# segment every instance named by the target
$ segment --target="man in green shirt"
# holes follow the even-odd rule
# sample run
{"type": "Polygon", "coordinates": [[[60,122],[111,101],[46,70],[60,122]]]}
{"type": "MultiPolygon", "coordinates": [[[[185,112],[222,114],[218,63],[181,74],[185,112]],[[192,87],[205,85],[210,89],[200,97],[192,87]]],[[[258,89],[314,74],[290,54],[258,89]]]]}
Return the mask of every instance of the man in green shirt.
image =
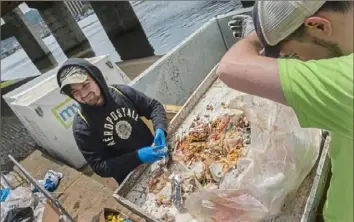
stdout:
{"type": "Polygon", "coordinates": [[[318,128],[328,130],[332,139],[329,152],[332,165],[332,175],[323,214],[325,221],[336,222],[353,222],[353,216],[353,2],[340,1],[259,1],[255,5],[253,11],[253,23],[256,31],[238,42],[226,53],[220,62],[217,72],[220,79],[230,87],[243,92],[267,98],[293,108],[302,127],[318,128]],[[265,56],[258,55],[263,48],[265,56]],[[289,58],[277,58],[281,55],[289,58]]]}

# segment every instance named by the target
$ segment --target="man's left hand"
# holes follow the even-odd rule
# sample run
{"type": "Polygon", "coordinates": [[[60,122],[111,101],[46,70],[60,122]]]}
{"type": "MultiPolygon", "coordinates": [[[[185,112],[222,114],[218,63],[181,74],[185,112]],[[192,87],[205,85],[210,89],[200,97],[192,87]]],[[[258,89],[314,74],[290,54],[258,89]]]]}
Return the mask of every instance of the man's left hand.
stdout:
{"type": "Polygon", "coordinates": [[[237,15],[233,16],[231,21],[228,24],[228,25],[234,36],[234,37],[239,38],[243,38],[247,36],[255,30],[255,28],[253,22],[252,17],[248,15],[244,15],[240,14],[242,15],[237,15]]]}
{"type": "Polygon", "coordinates": [[[155,132],[154,144],[157,146],[166,146],[166,141],[165,134],[164,130],[160,129],[157,129],[155,132]]]}

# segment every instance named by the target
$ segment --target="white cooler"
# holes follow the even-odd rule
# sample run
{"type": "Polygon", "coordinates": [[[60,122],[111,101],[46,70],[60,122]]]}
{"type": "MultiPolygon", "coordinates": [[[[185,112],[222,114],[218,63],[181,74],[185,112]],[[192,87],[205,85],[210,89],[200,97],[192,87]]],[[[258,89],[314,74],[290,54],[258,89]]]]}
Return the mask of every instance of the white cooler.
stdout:
{"type": "MultiPolygon", "coordinates": [[[[29,82],[3,96],[7,103],[27,129],[36,142],[54,156],[58,157],[73,167],[78,169],[85,165],[86,161],[78,149],[74,140],[72,130],[72,124],[74,116],[77,111],[78,105],[75,101],[66,96],[62,95],[57,84],[56,75],[57,68],[52,70],[29,82]]],[[[108,84],[129,84],[131,80],[127,77],[123,71],[106,55],[87,59],[92,63],[98,67],[102,72],[108,84]]]]}

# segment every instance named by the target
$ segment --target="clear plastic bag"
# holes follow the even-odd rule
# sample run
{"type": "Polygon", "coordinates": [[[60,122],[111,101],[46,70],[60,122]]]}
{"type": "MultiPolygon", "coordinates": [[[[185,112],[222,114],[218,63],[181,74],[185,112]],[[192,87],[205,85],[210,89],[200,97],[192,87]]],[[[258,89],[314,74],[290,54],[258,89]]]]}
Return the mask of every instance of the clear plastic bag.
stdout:
{"type": "Polygon", "coordinates": [[[19,187],[11,191],[6,199],[6,201],[1,203],[1,219],[0,221],[3,221],[9,211],[15,208],[24,208],[29,207],[33,208],[34,204],[35,206],[35,201],[34,196],[30,189],[28,188],[23,187],[19,187]]]}
{"type": "Polygon", "coordinates": [[[38,222],[42,221],[42,219],[45,206],[46,200],[45,196],[41,193],[32,193],[31,189],[27,187],[24,187],[20,186],[13,190],[10,190],[9,194],[5,201],[0,204],[0,222],[3,222],[10,211],[17,208],[28,208],[28,207],[32,209],[35,219],[30,221],[34,221],[38,222]]]}
{"type": "Polygon", "coordinates": [[[319,129],[302,129],[297,120],[295,113],[288,107],[257,97],[248,95],[244,95],[231,100],[228,105],[228,108],[243,110],[251,126],[251,144],[249,145],[247,155],[238,162],[237,168],[227,173],[221,182],[218,190],[212,191],[203,190],[193,194],[186,200],[186,208],[196,219],[204,221],[243,222],[252,221],[258,221],[279,214],[282,206],[287,195],[297,190],[301,183],[314,165],[319,155],[321,138],[319,129]]]}

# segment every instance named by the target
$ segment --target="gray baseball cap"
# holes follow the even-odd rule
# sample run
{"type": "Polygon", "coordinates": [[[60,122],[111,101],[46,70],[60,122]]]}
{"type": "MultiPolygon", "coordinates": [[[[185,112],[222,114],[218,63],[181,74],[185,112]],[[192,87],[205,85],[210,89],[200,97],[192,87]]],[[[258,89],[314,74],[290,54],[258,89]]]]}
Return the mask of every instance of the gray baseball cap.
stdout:
{"type": "Polygon", "coordinates": [[[265,55],[271,57],[278,57],[280,52],[279,43],[299,28],[303,24],[305,19],[315,14],[323,5],[326,1],[321,0],[311,1],[304,0],[306,1],[257,1],[253,9],[253,16],[252,14],[255,30],[260,40],[265,49],[265,55]]]}
{"type": "Polygon", "coordinates": [[[66,86],[69,85],[73,84],[82,83],[86,81],[88,77],[88,75],[87,71],[83,68],[79,66],[74,66],[66,68],[62,70],[61,70],[60,74],[61,90],[66,86]]]}

